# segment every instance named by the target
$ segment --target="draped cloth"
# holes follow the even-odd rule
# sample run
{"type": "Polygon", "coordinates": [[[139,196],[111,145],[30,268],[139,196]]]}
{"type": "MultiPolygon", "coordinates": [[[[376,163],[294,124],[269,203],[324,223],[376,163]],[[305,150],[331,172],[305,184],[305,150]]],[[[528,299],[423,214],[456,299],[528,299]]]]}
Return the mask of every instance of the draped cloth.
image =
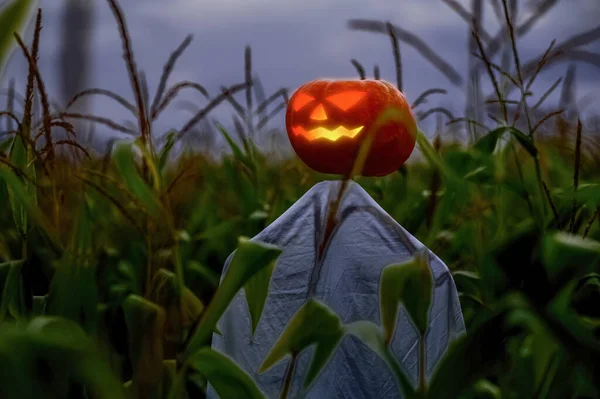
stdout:
{"type": "MultiPolygon", "coordinates": [[[[382,270],[386,265],[407,261],[423,245],[402,227],[378,205],[360,185],[352,181],[347,186],[338,214],[342,221],[331,241],[324,259],[319,270],[315,270],[317,250],[324,226],[328,204],[338,193],[341,181],[324,181],[315,185],[282,215],[252,239],[280,246],[283,251],[276,263],[269,290],[269,294],[255,336],[251,339],[251,323],[244,292],[240,291],[220,320],[217,326],[222,335],[213,335],[212,348],[230,357],[253,378],[268,398],[278,398],[289,361],[289,357],[260,376],[256,371],[293,315],[306,301],[312,277],[315,298],[323,302],[339,315],[344,324],[366,319],[380,325],[379,286],[382,270]]],[[[327,365],[305,393],[302,388],[313,351],[311,347],[300,355],[297,361],[289,398],[331,399],[338,398],[401,398],[400,390],[392,373],[384,361],[353,336],[345,336],[327,365]]],[[[447,266],[429,250],[434,285],[433,297],[429,317],[430,323],[426,338],[426,372],[429,377],[451,341],[466,331],[455,284],[447,266]]],[[[415,385],[418,377],[418,333],[402,307],[391,346],[393,352],[415,385]]],[[[208,399],[215,399],[219,396],[209,386],[208,399]]],[[[227,259],[223,272],[227,269],[233,254],[227,259]]]]}

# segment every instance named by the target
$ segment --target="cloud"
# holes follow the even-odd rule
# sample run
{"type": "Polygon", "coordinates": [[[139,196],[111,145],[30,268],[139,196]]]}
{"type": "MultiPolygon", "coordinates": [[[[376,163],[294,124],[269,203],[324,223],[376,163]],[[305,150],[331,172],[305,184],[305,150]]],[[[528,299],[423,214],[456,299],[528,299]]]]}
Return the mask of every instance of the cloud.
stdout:
{"type": "MultiPolygon", "coordinates": [[[[347,21],[354,18],[388,20],[417,35],[466,78],[467,70],[469,29],[465,21],[440,0],[304,0],[300,1],[264,0],[169,0],[121,0],[121,5],[125,13],[138,66],[146,72],[151,95],[155,91],[164,63],[169,55],[188,33],[194,34],[194,40],[179,61],[169,82],[191,80],[203,84],[214,97],[221,87],[241,82],[244,77],[244,46],[252,45],[254,71],[259,74],[268,95],[281,87],[294,89],[307,81],[320,77],[357,77],[357,72],[349,61],[353,57],[363,64],[368,75],[372,77],[374,64],[379,65],[383,79],[395,82],[395,74],[390,41],[385,35],[348,30],[347,21]]],[[[93,73],[89,86],[110,89],[133,101],[116,22],[106,1],[95,2],[93,73]]],[[[542,53],[553,38],[563,39],[598,25],[598,0],[571,0],[560,2],[519,43],[522,60],[526,61],[542,53]]],[[[424,89],[442,87],[450,91],[449,95],[432,97],[426,106],[449,105],[459,116],[464,110],[464,94],[462,89],[454,87],[412,47],[401,42],[404,90],[409,99],[415,99],[424,89]]],[[[57,89],[57,50],[59,46],[60,15],[64,1],[42,0],[44,16],[43,44],[40,63],[50,91],[57,89]]],[[[120,121],[131,116],[111,100],[95,98],[93,112],[120,121]]],[[[183,125],[190,114],[179,110],[174,104],[155,125],[158,132],[183,125]]],[[[552,68],[538,79],[535,91],[545,90],[567,68],[565,63],[552,68]]],[[[590,92],[591,83],[597,80],[597,69],[583,65],[578,70],[581,92],[590,92]]],[[[484,8],[483,26],[493,36],[502,26],[489,5],[484,8]]],[[[217,108],[211,115],[228,122],[234,111],[228,104],[217,108]]],[[[24,77],[23,60],[11,64],[11,74],[21,81],[24,77]]],[[[197,101],[200,106],[207,102],[193,92],[188,92],[181,98],[197,101]]],[[[463,7],[469,9],[471,0],[459,0],[463,7]]],[[[282,116],[270,126],[282,126],[282,116]]],[[[491,92],[491,87],[485,82],[486,94],[491,92]]]]}

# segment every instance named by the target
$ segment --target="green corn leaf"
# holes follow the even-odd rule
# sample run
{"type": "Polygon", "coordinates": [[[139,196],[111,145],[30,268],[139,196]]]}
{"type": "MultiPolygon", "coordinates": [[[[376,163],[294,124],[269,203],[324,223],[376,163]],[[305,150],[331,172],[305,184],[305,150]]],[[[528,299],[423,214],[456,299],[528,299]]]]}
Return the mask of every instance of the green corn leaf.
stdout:
{"type": "Polygon", "coordinates": [[[555,195],[560,195],[564,201],[571,203],[571,202],[576,201],[577,204],[588,204],[594,207],[600,204],[600,184],[594,183],[583,183],[578,186],[577,191],[570,190],[566,191],[561,189],[553,190],[555,195]]]}
{"type": "Polygon", "coordinates": [[[47,314],[59,316],[72,320],[78,323],[87,333],[94,334],[97,330],[97,317],[98,295],[96,276],[96,268],[91,265],[86,265],[82,260],[78,260],[69,253],[66,253],[56,264],[54,275],[51,281],[46,306],[47,314]]]}
{"type": "Polygon", "coordinates": [[[473,146],[473,148],[483,153],[488,154],[492,154],[496,148],[497,144],[500,139],[507,131],[507,127],[501,127],[491,131],[477,141],[473,146]]]}
{"type": "Polygon", "coordinates": [[[133,371],[133,388],[137,397],[142,397],[150,399],[159,399],[160,382],[162,373],[163,349],[163,334],[166,314],[163,308],[139,296],[131,294],[124,300],[123,309],[129,337],[129,345],[133,371]]]}
{"type": "Polygon", "coordinates": [[[83,261],[87,264],[87,262],[93,254],[93,240],[94,212],[92,202],[88,196],[84,193],[82,199],[75,221],[67,251],[83,261]]]}
{"type": "MultiPolygon", "coordinates": [[[[223,136],[232,150],[232,151],[237,162],[245,167],[250,176],[255,176],[256,172],[256,165],[253,161],[251,153],[245,152],[238,146],[224,127],[217,123],[217,129],[223,136]]],[[[245,143],[246,150],[247,152],[249,148],[247,143],[245,143]]]]}
{"type": "Polygon", "coordinates": [[[265,267],[256,273],[244,286],[248,307],[251,319],[251,326],[252,336],[254,335],[264,308],[267,298],[271,279],[275,266],[275,261],[272,261],[265,267]]]}
{"type": "Polygon", "coordinates": [[[125,399],[124,392],[118,380],[97,351],[95,344],[76,323],[59,317],[38,316],[34,318],[25,326],[5,325],[0,326],[0,356],[7,367],[3,367],[0,373],[0,393],[4,396],[16,399],[51,397],[67,397],[69,380],[84,385],[88,394],[99,399],[125,399]],[[46,375],[44,379],[39,378],[39,368],[31,365],[43,365],[52,372],[46,375]]]}
{"type": "Polygon", "coordinates": [[[54,229],[48,221],[44,214],[40,210],[37,205],[36,197],[26,185],[14,172],[4,165],[0,165],[0,179],[5,181],[14,201],[20,205],[25,211],[27,215],[36,226],[46,233],[47,237],[56,250],[62,251],[62,246],[54,229]]]}
{"type": "Polygon", "coordinates": [[[163,183],[161,174],[156,163],[156,157],[140,137],[138,137],[134,142],[133,146],[140,152],[143,161],[144,161],[149,173],[148,180],[149,178],[149,183],[155,192],[159,192],[161,187],[163,183]]]}
{"type": "Polygon", "coordinates": [[[37,316],[46,314],[47,296],[45,295],[43,296],[33,296],[32,299],[32,314],[37,316]]]}
{"type": "Polygon", "coordinates": [[[285,328],[258,369],[258,373],[264,373],[289,354],[293,357],[297,356],[305,349],[312,345],[316,345],[313,357],[304,381],[305,390],[312,384],[331,357],[344,335],[344,330],[339,316],[321,302],[310,298],[294,315],[285,328]]]}
{"type": "Polygon", "coordinates": [[[481,321],[472,327],[468,334],[463,335],[451,343],[446,352],[438,364],[429,385],[429,398],[458,398],[464,391],[494,368],[498,361],[506,355],[506,324],[508,312],[502,311],[481,321]]]}
{"type": "Polygon", "coordinates": [[[561,355],[563,351],[553,335],[546,327],[544,322],[527,310],[522,309],[513,311],[508,320],[510,324],[518,328],[523,328],[530,332],[525,341],[517,344],[522,348],[527,348],[525,355],[530,357],[531,367],[529,371],[520,373],[528,379],[531,384],[541,390],[541,387],[548,384],[552,379],[552,372],[557,370],[554,363],[561,355]]]}
{"type": "Polygon", "coordinates": [[[429,251],[424,247],[410,260],[403,263],[388,265],[383,270],[380,285],[380,305],[381,317],[386,343],[390,343],[394,334],[397,322],[399,306],[403,304],[407,312],[421,336],[424,336],[429,324],[429,309],[432,301],[433,281],[428,259],[429,251]]]}
{"type": "Polygon", "coordinates": [[[542,242],[542,261],[550,278],[555,281],[563,281],[567,282],[578,274],[582,274],[596,269],[600,262],[600,242],[590,239],[562,232],[558,232],[545,236],[542,242]]]}
{"type": "Polygon", "coordinates": [[[177,276],[171,271],[161,268],[155,273],[150,285],[151,287],[151,298],[153,302],[168,310],[167,318],[174,316],[183,318],[179,322],[185,328],[191,326],[204,311],[204,305],[196,295],[188,288],[184,286],[180,294],[178,292],[178,287],[177,276]],[[178,310],[179,305],[182,307],[178,310]]]}
{"type": "Polygon", "coordinates": [[[158,168],[160,174],[164,173],[163,172],[169,156],[174,146],[176,139],[176,131],[170,131],[167,136],[165,144],[161,150],[159,155],[158,168]]]}
{"type": "Polygon", "coordinates": [[[17,43],[14,36],[15,32],[22,36],[33,14],[34,9],[37,7],[38,0],[9,0],[0,5],[0,79],[1,79],[8,60],[17,43]]]}
{"type": "Polygon", "coordinates": [[[113,156],[116,167],[125,185],[132,195],[144,205],[149,213],[157,215],[161,212],[162,207],[155,193],[143,180],[136,168],[133,157],[133,143],[129,142],[122,142],[117,144],[113,156]]]}
{"type": "Polygon", "coordinates": [[[217,124],[217,128],[219,131],[223,136],[232,150],[235,158],[240,162],[242,163],[246,163],[246,156],[245,156],[243,151],[242,150],[235,142],[229,134],[225,129],[224,127],[219,124],[217,124]]]}
{"type": "MultiPolygon", "coordinates": [[[[17,134],[12,141],[10,152],[10,158],[12,163],[31,178],[31,172],[35,173],[35,168],[32,164],[28,169],[28,158],[26,146],[22,138],[17,134]]],[[[24,207],[15,195],[12,188],[9,185],[8,190],[14,222],[20,234],[23,236],[28,232],[28,224],[27,213],[24,207]]],[[[24,181],[24,185],[28,193],[31,193],[32,202],[37,205],[37,198],[35,185],[32,190],[33,184],[29,181],[24,181]]]]}
{"type": "Polygon", "coordinates": [[[0,323],[6,320],[18,320],[25,315],[26,309],[23,284],[21,273],[22,268],[24,264],[23,260],[0,263],[0,323]]]}
{"type": "Polygon", "coordinates": [[[391,351],[388,345],[386,345],[381,329],[374,323],[367,321],[358,321],[344,326],[346,333],[354,336],[358,338],[374,352],[384,359],[394,374],[399,384],[404,397],[408,399],[415,397],[416,391],[407,375],[391,351]]]}
{"type": "Polygon", "coordinates": [[[513,127],[508,127],[507,130],[531,156],[535,158],[537,155],[538,151],[530,137],[529,137],[519,130],[513,127]]]}
{"type": "Polygon", "coordinates": [[[201,278],[202,280],[207,282],[209,286],[216,288],[219,284],[220,277],[219,274],[205,266],[199,262],[193,260],[189,260],[187,267],[187,271],[192,274],[201,278]]]}
{"type": "MultiPolygon", "coordinates": [[[[13,218],[18,231],[23,236],[26,234],[28,226],[27,215],[24,207],[19,202],[10,186],[9,185],[8,191],[13,218]]],[[[27,159],[27,149],[21,137],[17,135],[14,138],[10,150],[10,158],[13,164],[22,171],[26,171],[27,159]]],[[[25,188],[31,182],[24,182],[25,188]]]]}
{"type": "Polygon", "coordinates": [[[418,129],[418,132],[416,138],[416,142],[424,156],[430,164],[436,167],[444,176],[449,177],[454,177],[452,172],[446,165],[438,153],[432,145],[422,130],[418,129]]]}
{"type": "Polygon", "coordinates": [[[510,126],[502,126],[490,132],[476,142],[473,148],[485,154],[492,154],[497,146],[498,141],[502,138],[505,133],[510,133],[519,143],[532,157],[536,157],[538,152],[530,137],[529,137],[519,130],[510,126]]]}
{"type": "Polygon", "coordinates": [[[480,398],[495,399],[502,399],[502,392],[500,388],[496,385],[486,379],[481,379],[473,385],[472,392],[472,396],[466,396],[465,399],[476,399],[480,398]]]}
{"type": "Polygon", "coordinates": [[[271,267],[274,264],[281,253],[281,249],[274,245],[255,241],[251,241],[245,237],[240,237],[238,247],[220,284],[214,296],[204,312],[200,322],[186,349],[185,353],[188,355],[197,351],[206,342],[210,335],[214,330],[218,321],[237,293],[241,289],[247,284],[250,279],[263,269],[271,267]]]}
{"type": "Polygon", "coordinates": [[[47,310],[49,314],[61,316],[78,322],[87,333],[95,333],[97,328],[98,291],[96,277],[96,267],[93,248],[93,217],[90,203],[84,193],[79,210],[75,218],[70,241],[61,259],[57,262],[54,274],[50,284],[50,290],[47,300],[47,310]]]}
{"type": "Polygon", "coordinates": [[[14,139],[8,138],[6,138],[2,141],[0,141],[0,153],[5,154],[9,153],[14,139]]]}
{"type": "Polygon", "coordinates": [[[459,270],[452,273],[453,278],[459,292],[471,295],[480,295],[480,283],[481,279],[479,275],[473,272],[463,270],[459,270]]]}
{"type": "Polygon", "coordinates": [[[260,390],[250,376],[228,357],[210,348],[205,347],[194,353],[188,360],[187,365],[204,376],[215,390],[220,398],[237,398],[262,399],[266,397],[260,390]]]}

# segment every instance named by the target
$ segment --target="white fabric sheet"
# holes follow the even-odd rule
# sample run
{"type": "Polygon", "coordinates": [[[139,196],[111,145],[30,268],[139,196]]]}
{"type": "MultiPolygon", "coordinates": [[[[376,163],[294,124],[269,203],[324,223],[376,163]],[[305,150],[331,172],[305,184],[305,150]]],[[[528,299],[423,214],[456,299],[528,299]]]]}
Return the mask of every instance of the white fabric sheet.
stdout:
{"type": "MultiPolygon", "coordinates": [[[[278,398],[289,358],[284,360],[264,374],[258,375],[256,370],[292,316],[306,302],[308,289],[315,266],[316,252],[320,232],[324,225],[328,201],[338,193],[340,181],[325,181],[315,185],[286,212],[253,239],[277,245],[283,249],[274,271],[266,304],[255,337],[251,340],[250,318],[243,290],[236,297],[217,325],[223,336],[214,335],[212,347],[232,358],[257,381],[259,388],[270,398],[278,398]]],[[[380,325],[378,289],[382,268],[389,264],[402,262],[410,259],[412,252],[424,246],[405,230],[378,205],[358,183],[350,182],[339,212],[345,218],[331,242],[325,259],[315,281],[315,297],[325,303],[341,317],[343,323],[368,320],[380,325]]],[[[346,336],[336,350],[328,364],[308,391],[303,393],[302,386],[312,353],[312,347],[299,357],[289,398],[331,399],[338,398],[401,398],[396,381],[386,364],[355,337],[346,336]]],[[[434,294],[430,315],[430,325],[426,340],[427,373],[429,377],[450,341],[466,331],[454,281],[446,265],[430,251],[430,263],[434,278],[434,294]]],[[[418,368],[417,332],[402,309],[392,344],[393,351],[416,386],[418,368]]],[[[207,397],[211,399],[219,396],[210,388],[207,397]]]]}

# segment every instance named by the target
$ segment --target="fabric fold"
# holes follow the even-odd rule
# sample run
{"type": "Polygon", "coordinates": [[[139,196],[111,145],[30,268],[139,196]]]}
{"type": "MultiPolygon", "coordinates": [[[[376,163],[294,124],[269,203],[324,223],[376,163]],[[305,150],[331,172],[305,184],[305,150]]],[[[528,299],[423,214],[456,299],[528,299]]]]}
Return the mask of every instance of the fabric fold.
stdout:
{"type": "MultiPolygon", "coordinates": [[[[295,312],[305,303],[315,264],[318,239],[325,223],[327,204],[340,188],[341,181],[325,181],[315,185],[288,210],[252,239],[278,245],[283,251],[276,264],[263,313],[255,335],[252,340],[250,318],[243,290],[238,293],[217,325],[223,336],[214,334],[212,348],[230,357],[253,378],[268,398],[278,398],[289,359],[283,361],[262,375],[257,375],[257,369],[295,312]]],[[[359,184],[350,181],[340,207],[339,214],[342,220],[329,246],[315,282],[315,298],[321,300],[337,313],[345,324],[366,319],[380,325],[378,289],[382,270],[386,265],[407,261],[424,245],[404,229],[375,202],[359,184]]],[[[304,352],[298,359],[289,398],[401,398],[395,379],[385,363],[355,337],[347,336],[343,340],[322,372],[307,392],[303,392],[302,386],[312,353],[311,349],[304,352]]],[[[452,276],[446,265],[430,250],[430,264],[434,280],[434,294],[429,316],[430,324],[426,338],[426,368],[429,377],[451,341],[464,332],[465,328],[457,292],[452,276]]],[[[405,312],[401,309],[391,348],[413,382],[417,381],[418,365],[417,332],[405,312]]],[[[219,398],[213,389],[209,389],[207,397],[211,399],[219,398]]],[[[226,262],[223,272],[227,269],[233,253],[226,262]]]]}

